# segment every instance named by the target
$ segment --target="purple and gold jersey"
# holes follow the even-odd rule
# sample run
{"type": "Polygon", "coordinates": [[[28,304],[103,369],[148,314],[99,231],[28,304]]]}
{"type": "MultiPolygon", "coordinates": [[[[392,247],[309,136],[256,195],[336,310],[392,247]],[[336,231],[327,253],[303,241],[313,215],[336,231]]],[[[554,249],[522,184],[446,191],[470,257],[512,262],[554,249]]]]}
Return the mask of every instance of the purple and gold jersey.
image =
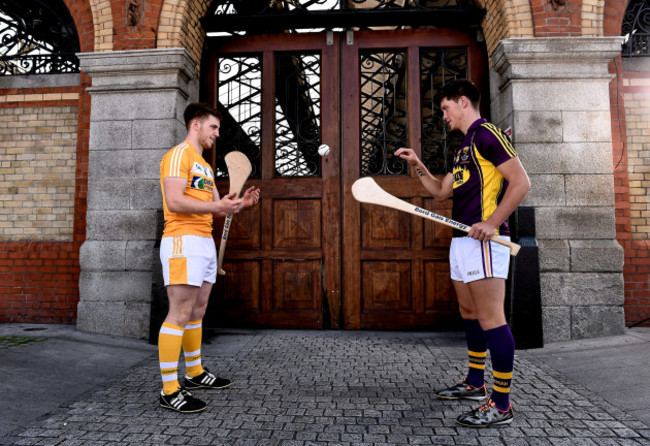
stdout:
{"type": "MultiPolygon", "coordinates": [[[[517,156],[509,140],[501,130],[484,119],[479,119],[472,124],[468,130],[462,143],[455,152],[453,164],[453,219],[470,226],[476,223],[487,220],[495,210],[507,187],[507,183],[496,167],[517,156]]],[[[497,235],[509,235],[507,220],[498,229],[497,235]]],[[[454,236],[466,236],[462,232],[454,230],[454,236]]]]}

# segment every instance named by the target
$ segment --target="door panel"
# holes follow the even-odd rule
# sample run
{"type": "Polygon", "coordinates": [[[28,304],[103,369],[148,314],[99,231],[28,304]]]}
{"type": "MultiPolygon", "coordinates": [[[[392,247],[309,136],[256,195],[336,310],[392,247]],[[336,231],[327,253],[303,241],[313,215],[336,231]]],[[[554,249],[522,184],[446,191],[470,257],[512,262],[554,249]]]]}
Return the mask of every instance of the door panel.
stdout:
{"type": "Polygon", "coordinates": [[[273,250],[294,248],[313,249],[320,250],[321,242],[321,199],[286,200],[279,199],[274,201],[273,220],[273,250]]]}

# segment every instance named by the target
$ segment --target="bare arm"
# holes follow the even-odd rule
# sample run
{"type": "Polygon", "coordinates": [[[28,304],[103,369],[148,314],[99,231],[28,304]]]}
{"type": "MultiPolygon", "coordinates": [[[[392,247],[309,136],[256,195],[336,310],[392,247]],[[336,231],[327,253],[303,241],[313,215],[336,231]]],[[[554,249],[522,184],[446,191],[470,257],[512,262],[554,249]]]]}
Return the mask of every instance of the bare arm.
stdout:
{"type": "Polygon", "coordinates": [[[187,184],[187,179],[172,177],[166,177],[163,182],[167,207],[171,212],[189,214],[213,213],[219,215],[224,215],[228,213],[236,213],[240,211],[242,206],[242,199],[234,199],[235,194],[229,194],[220,199],[216,189],[213,190],[213,201],[201,201],[192,198],[184,194],[187,184]]]}
{"type": "Polygon", "coordinates": [[[498,228],[521,203],[529,191],[531,186],[529,179],[518,157],[515,157],[496,167],[502,175],[508,182],[508,187],[504,196],[494,212],[486,221],[474,224],[467,236],[480,240],[484,240],[495,234],[498,228]]]}
{"type": "Polygon", "coordinates": [[[423,164],[412,149],[408,148],[400,148],[394,154],[407,161],[418,177],[427,191],[435,198],[441,200],[449,198],[453,192],[453,176],[449,173],[441,180],[434,177],[423,164]]]}

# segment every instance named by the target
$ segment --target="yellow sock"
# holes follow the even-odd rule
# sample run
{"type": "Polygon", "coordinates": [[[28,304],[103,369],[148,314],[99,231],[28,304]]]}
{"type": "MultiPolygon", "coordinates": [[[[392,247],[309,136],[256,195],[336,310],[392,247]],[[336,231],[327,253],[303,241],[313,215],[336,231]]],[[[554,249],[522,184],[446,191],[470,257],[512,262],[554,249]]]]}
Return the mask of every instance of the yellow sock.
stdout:
{"type": "Polygon", "coordinates": [[[204,371],[201,360],[202,325],[202,320],[197,320],[193,321],[189,321],[185,328],[185,329],[182,341],[186,367],[186,374],[190,377],[195,377],[201,375],[204,371]]]}
{"type": "Polygon", "coordinates": [[[184,329],[180,327],[163,321],[159,334],[158,346],[160,367],[163,384],[163,393],[167,395],[171,394],[177,391],[180,387],[178,380],[178,367],[179,357],[181,349],[184,329]]]}

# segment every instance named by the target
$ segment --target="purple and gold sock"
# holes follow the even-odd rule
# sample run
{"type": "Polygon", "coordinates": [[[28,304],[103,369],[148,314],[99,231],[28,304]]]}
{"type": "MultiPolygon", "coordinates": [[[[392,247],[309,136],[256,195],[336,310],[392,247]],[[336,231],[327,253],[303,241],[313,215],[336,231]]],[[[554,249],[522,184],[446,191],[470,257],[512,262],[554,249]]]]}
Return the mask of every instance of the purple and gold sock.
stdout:
{"type": "Polygon", "coordinates": [[[464,320],[466,339],[468,349],[469,363],[469,368],[467,376],[467,380],[468,384],[474,387],[479,388],[484,385],[484,377],[485,361],[487,353],[487,342],[483,331],[478,320],[464,320]]]}
{"type": "Polygon", "coordinates": [[[493,370],[493,390],[491,398],[494,402],[497,409],[503,411],[507,411],[510,406],[510,389],[513,375],[515,346],[514,340],[509,325],[505,325],[485,331],[487,343],[491,358],[493,370]]]}

